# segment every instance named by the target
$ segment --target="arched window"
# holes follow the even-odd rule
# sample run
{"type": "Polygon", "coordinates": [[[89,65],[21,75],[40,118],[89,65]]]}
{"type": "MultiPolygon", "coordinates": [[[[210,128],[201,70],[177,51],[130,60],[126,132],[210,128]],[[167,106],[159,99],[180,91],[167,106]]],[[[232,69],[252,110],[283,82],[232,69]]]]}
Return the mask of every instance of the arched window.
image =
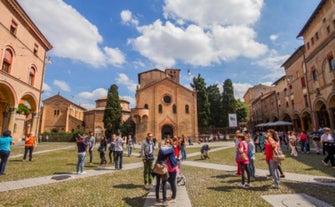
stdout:
{"type": "Polygon", "coordinates": [[[174,114],[177,113],[177,108],[175,104],[173,106],[173,112],[174,114]]]}
{"type": "Polygon", "coordinates": [[[185,107],[185,113],[188,114],[189,114],[189,105],[186,104],[185,107]]]}
{"type": "Polygon", "coordinates": [[[31,67],[29,73],[29,77],[28,84],[30,85],[34,85],[35,79],[35,73],[36,71],[34,67],[31,67]]]}
{"type": "Polygon", "coordinates": [[[4,58],[2,64],[2,71],[7,72],[5,73],[10,73],[12,63],[13,59],[13,54],[11,50],[10,49],[6,49],[5,51],[4,58]]]}
{"type": "Polygon", "coordinates": [[[158,106],[158,111],[161,115],[162,111],[162,105],[160,103],[158,106]]]}
{"type": "Polygon", "coordinates": [[[144,108],[147,109],[149,108],[147,103],[146,105],[145,103],[144,108]]]}

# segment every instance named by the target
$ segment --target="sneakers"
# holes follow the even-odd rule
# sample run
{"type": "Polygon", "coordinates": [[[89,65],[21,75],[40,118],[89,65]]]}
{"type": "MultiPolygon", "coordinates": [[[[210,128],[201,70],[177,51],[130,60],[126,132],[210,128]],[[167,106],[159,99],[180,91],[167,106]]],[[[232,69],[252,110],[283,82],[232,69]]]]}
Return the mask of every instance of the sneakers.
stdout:
{"type": "Polygon", "coordinates": [[[328,166],[328,162],[327,164],[323,159],[322,162],[325,166],[328,166]]]}
{"type": "Polygon", "coordinates": [[[240,183],[239,182],[238,187],[245,188],[246,187],[245,184],[240,183]]]}
{"type": "Polygon", "coordinates": [[[243,186],[247,187],[245,188],[252,187],[252,184],[251,183],[247,183],[243,186]]]}
{"type": "Polygon", "coordinates": [[[168,199],[168,203],[176,203],[176,199],[171,197],[169,198],[168,199]]]}
{"type": "Polygon", "coordinates": [[[274,184],[270,187],[277,189],[279,189],[279,185],[275,184],[274,184]]]}
{"type": "Polygon", "coordinates": [[[279,178],[285,178],[285,175],[283,174],[279,176],[281,177],[279,178]]]}

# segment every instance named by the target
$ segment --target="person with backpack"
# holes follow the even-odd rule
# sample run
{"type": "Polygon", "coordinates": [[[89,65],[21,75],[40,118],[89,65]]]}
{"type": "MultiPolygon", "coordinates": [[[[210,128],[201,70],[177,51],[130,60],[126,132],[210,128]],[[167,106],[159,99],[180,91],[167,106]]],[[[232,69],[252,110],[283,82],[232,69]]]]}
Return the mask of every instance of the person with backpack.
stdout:
{"type": "Polygon", "coordinates": [[[142,158],[144,166],[144,175],[143,173],[144,179],[144,188],[146,189],[150,189],[152,186],[152,180],[153,180],[151,172],[152,172],[154,157],[154,144],[152,140],[153,135],[149,132],[146,137],[141,146],[141,149],[140,154],[142,158]]]}

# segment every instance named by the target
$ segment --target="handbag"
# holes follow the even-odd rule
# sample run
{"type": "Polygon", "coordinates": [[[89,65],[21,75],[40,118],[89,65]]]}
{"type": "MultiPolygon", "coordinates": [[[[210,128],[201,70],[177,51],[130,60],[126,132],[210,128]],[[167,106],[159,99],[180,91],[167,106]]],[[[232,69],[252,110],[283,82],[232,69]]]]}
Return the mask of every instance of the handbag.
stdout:
{"type": "Polygon", "coordinates": [[[164,175],[168,173],[167,165],[166,164],[157,162],[157,164],[156,162],[152,171],[153,174],[164,175]]]}
{"type": "Polygon", "coordinates": [[[273,160],[279,162],[285,159],[285,156],[282,151],[279,147],[275,147],[273,150],[273,160]]]}

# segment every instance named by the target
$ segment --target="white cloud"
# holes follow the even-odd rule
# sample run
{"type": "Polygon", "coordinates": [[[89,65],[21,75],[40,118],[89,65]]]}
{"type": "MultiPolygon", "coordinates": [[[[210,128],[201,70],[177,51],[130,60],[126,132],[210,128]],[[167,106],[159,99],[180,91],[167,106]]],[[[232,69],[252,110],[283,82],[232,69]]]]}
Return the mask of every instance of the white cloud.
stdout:
{"type": "Polygon", "coordinates": [[[248,83],[233,83],[234,93],[234,95],[236,99],[241,99],[239,100],[244,101],[243,97],[248,89],[254,86],[248,83]]]}
{"type": "Polygon", "coordinates": [[[109,54],[105,54],[103,50],[98,46],[103,43],[103,38],[99,33],[97,27],[91,23],[75,9],[61,0],[45,0],[41,1],[29,0],[19,0],[20,4],[51,43],[53,45],[52,54],[59,57],[72,59],[72,60],[86,63],[91,65],[94,67],[106,66],[108,63],[113,65],[114,61],[110,62],[110,58],[109,54]]]}
{"type": "Polygon", "coordinates": [[[274,41],[278,39],[278,35],[274,34],[270,35],[269,39],[272,41],[274,41]]]}
{"type": "Polygon", "coordinates": [[[281,65],[291,56],[289,55],[278,55],[278,54],[275,50],[271,50],[269,54],[269,55],[264,58],[254,62],[251,64],[257,65],[261,67],[269,70],[268,75],[266,75],[262,78],[267,78],[276,79],[280,77],[285,74],[285,72],[283,68],[281,68],[281,65]]]}
{"type": "Polygon", "coordinates": [[[58,80],[54,80],[53,84],[62,90],[67,92],[71,91],[70,87],[66,82],[58,80]]]}
{"type": "Polygon", "coordinates": [[[52,90],[52,89],[48,84],[44,82],[42,88],[43,92],[51,92],[52,90]]]}
{"type": "Polygon", "coordinates": [[[134,92],[136,91],[137,84],[135,83],[131,80],[129,78],[126,74],[122,73],[120,73],[116,79],[117,83],[121,85],[125,85],[128,89],[129,91],[134,92]]]}
{"type": "Polygon", "coordinates": [[[78,97],[85,99],[87,99],[95,101],[95,100],[100,99],[106,97],[107,97],[107,92],[109,92],[105,89],[103,88],[98,88],[90,92],[88,91],[82,92],[78,94],[78,97]]]}
{"type": "Polygon", "coordinates": [[[120,66],[125,63],[125,57],[123,53],[117,48],[114,49],[112,48],[105,47],[104,50],[106,54],[107,60],[107,62],[115,66],[120,66]]]}
{"type": "Polygon", "coordinates": [[[163,7],[165,18],[171,18],[175,19],[179,21],[189,21],[199,25],[202,27],[206,27],[210,25],[248,25],[253,24],[259,19],[263,5],[263,0],[211,0],[210,3],[206,0],[166,0],[164,8],[163,7]]]}
{"type": "MultiPolygon", "coordinates": [[[[155,64],[164,67],[172,67],[178,63],[178,61],[195,66],[210,66],[214,64],[219,64],[225,61],[230,61],[242,56],[248,58],[256,58],[266,53],[268,49],[267,46],[256,41],[257,35],[251,25],[259,19],[260,14],[263,4],[263,0],[228,1],[214,0],[209,4],[206,0],[187,0],[183,1],[177,0],[165,0],[164,13],[167,19],[164,21],[158,19],[151,24],[138,26],[137,29],[140,34],[137,38],[129,39],[128,43],[143,56],[147,57],[151,61],[155,64]],[[192,5],[192,9],[188,8],[192,5]],[[238,8],[236,10],[231,8],[238,8]]],[[[131,12],[124,19],[131,19],[131,12]]]]}
{"type": "Polygon", "coordinates": [[[131,11],[127,10],[123,10],[120,14],[122,22],[126,24],[129,23],[130,23],[136,26],[138,25],[138,20],[134,17],[133,16],[131,11]]]}

